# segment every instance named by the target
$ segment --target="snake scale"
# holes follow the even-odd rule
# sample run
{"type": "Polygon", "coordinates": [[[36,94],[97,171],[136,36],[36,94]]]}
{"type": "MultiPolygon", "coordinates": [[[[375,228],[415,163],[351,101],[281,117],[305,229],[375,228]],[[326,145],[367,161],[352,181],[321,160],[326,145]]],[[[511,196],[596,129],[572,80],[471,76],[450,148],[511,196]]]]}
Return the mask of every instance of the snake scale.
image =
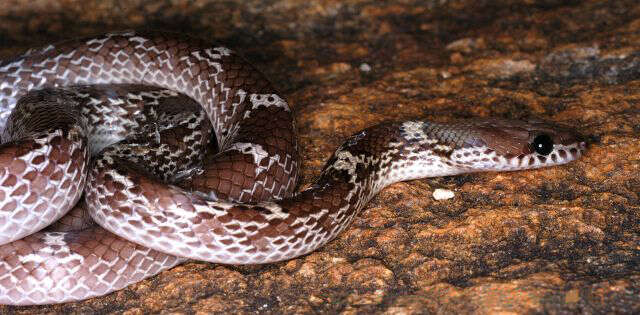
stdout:
{"type": "Polygon", "coordinates": [[[287,103],[263,76],[229,49],[200,40],[171,34],[122,32],[66,42],[29,51],[13,59],[0,62],[0,128],[3,132],[0,150],[0,245],[0,299],[1,304],[29,305],[75,301],[110,293],[189,259],[228,264],[256,264],[280,261],[304,255],[327,243],[345,229],[362,208],[379,190],[397,181],[482,171],[508,171],[564,164],[580,157],[587,148],[582,138],[572,129],[540,121],[520,121],[484,118],[448,123],[417,121],[378,124],[349,137],[329,159],[314,183],[308,189],[295,193],[300,162],[293,117],[287,103]],[[213,131],[218,152],[204,158],[213,131]],[[57,230],[45,227],[56,221],[57,230]],[[73,208],[84,193],[83,202],[73,208]]]}

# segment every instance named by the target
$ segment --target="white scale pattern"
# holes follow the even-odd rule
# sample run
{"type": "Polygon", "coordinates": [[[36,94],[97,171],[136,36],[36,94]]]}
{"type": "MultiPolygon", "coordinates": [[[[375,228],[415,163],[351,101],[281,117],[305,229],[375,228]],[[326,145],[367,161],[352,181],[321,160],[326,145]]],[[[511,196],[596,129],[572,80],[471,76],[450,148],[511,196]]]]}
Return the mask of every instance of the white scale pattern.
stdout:
{"type": "MultiPolygon", "coordinates": [[[[42,163],[33,163],[35,158],[49,155],[54,146],[48,144],[53,138],[62,136],[62,131],[57,131],[34,141],[43,146],[20,157],[21,161],[15,161],[12,165],[22,165],[22,172],[18,174],[13,171],[17,168],[10,168],[11,165],[4,167],[0,176],[0,183],[15,181],[14,187],[25,187],[38,186],[41,192],[37,197],[32,194],[11,194],[3,191],[1,195],[0,206],[5,211],[0,211],[0,244],[7,243],[23,237],[45,227],[62,216],[70,206],[76,203],[82,191],[81,187],[84,183],[87,174],[81,174],[82,169],[71,170],[71,159],[64,164],[42,163]],[[43,175],[45,169],[52,169],[51,174],[60,173],[68,175],[57,179],[43,175]],[[76,177],[80,178],[80,182],[73,182],[63,187],[64,181],[76,177]],[[35,172],[37,177],[26,179],[25,175],[35,172]],[[10,207],[15,209],[8,212],[10,207]],[[66,198],[71,195],[71,199],[66,198]]],[[[78,149],[74,145],[71,150],[78,149]]]]}
{"type": "MultiPolygon", "coordinates": [[[[108,156],[89,175],[91,181],[108,177],[114,190],[104,185],[87,191],[87,203],[96,222],[111,232],[152,249],[128,243],[114,236],[105,243],[94,244],[95,254],[80,257],[62,234],[38,234],[46,248],[17,256],[22,265],[0,260],[0,303],[19,304],[53,303],[87,298],[116,290],[190,258],[230,264],[264,263],[293,258],[312,251],[335,237],[346,228],[366,202],[381,189],[396,181],[474,171],[517,169],[561,164],[577,158],[584,149],[584,144],[556,145],[551,152],[559,158],[545,159],[536,155],[507,159],[502,156],[482,156],[495,164],[488,165],[481,159],[466,159],[464,149],[456,149],[424,133],[425,122],[405,122],[392,131],[400,134],[396,142],[387,143],[377,155],[353,154],[350,148],[358,146],[380,131],[363,132],[351,138],[335,152],[335,163],[326,167],[320,178],[331,181],[333,174],[342,175],[351,189],[342,193],[339,204],[322,203],[315,205],[331,187],[314,186],[298,195],[308,198],[288,209],[282,206],[292,199],[248,205],[219,201],[206,200],[174,186],[156,186],[157,195],[136,193],[137,183],[115,169],[100,168],[114,163],[108,156]],[[45,269],[34,274],[53,278],[35,280],[22,278],[26,264],[43,262],[55,247],[65,258],[59,263],[94,260],[88,270],[59,269],[68,275],[57,279],[61,274],[45,269]],[[133,260],[105,258],[104,253],[119,247],[126,247],[133,260]],[[365,175],[360,174],[358,166],[378,170],[365,175]],[[111,214],[125,208],[128,216],[111,214]],[[449,151],[450,160],[437,151],[449,151]],[[51,288],[61,282],[65,288],[51,288]],[[567,157],[559,159],[561,149],[567,157]],[[579,153],[568,154],[573,149],[579,153]]],[[[287,103],[276,94],[246,93],[249,89],[227,86],[219,79],[224,70],[222,59],[233,54],[230,50],[220,47],[205,49],[197,48],[175,56],[149,39],[130,32],[108,35],[80,44],[97,53],[113,48],[112,39],[124,40],[134,52],[130,56],[121,51],[111,51],[109,57],[77,56],[77,49],[65,54],[55,54],[56,46],[30,51],[23,59],[54,53],[43,59],[39,70],[23,69],[21,58],[0,67],[0,79],[13,78],[15,89],[0,88],[0,127],[4,129],[8,113],[14,108],[16,99],[31,89],[43,87],[54,80],[56,85],[111,83],[139,83],[156,85],[185,93],[203,106],[211,121],[221,148],[247,155],[258,165],[265,159],[269,159],[267,168],[255,169],[260,175],[270,167],[280,167],[285,172],[292,172],[297,166],[292,155],[270,155],[265,148],[252,143],[233,143],[242,119],[248,119],[257,110],[289,109],[287,103]],[[63,59],[77,66],[73,73],[58,67],[63,59]],[[195,64],[208,66],[208,72],[195,74],[195,64]],[[244,105],[248,97],[251,107],[244,105]]],[[[475,147],[469,156],[487,149],[475,147]]],[[[97,228],[89,236],[107,232],[97,228]]],[[[252,193],[256,186],[244,192],[252,193]]],[[[1,79],[0,85],[7,86],[1,79]]]]}

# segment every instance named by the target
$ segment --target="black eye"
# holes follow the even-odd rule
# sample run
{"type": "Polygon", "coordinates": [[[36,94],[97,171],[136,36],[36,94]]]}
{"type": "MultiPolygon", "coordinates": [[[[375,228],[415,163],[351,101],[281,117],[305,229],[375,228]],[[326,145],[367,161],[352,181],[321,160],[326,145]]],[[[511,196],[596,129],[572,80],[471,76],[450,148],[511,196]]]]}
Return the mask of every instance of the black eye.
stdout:
{"type": "Polygon", "coordinates": [[[533,141],[533,145],[534,149],[538,154],[543,155],[547,155],[552,151],[553,147],[553,141],[550,136],[549,136],[545,134],[541,134],[541,135],[536,136],[533,141]]]}

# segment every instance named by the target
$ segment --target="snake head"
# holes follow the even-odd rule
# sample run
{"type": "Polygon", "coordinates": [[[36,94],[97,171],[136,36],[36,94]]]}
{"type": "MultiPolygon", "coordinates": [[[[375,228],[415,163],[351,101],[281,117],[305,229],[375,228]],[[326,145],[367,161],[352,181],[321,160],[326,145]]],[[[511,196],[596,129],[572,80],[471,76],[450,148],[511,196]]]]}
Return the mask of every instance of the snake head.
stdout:
{"type": "Polygon", "coordinates": [[[583,154],[587,147],[585,138],[576,131],[565,126],[538,120],[520,121],[496,119],[482,119],[454,124],[456,130],[467,129],[458,139],[455,148],[449,155],[452,163],[481,171],[489,170],[500,171],[536,168],[564,164],[577,159],[583,154]]]}

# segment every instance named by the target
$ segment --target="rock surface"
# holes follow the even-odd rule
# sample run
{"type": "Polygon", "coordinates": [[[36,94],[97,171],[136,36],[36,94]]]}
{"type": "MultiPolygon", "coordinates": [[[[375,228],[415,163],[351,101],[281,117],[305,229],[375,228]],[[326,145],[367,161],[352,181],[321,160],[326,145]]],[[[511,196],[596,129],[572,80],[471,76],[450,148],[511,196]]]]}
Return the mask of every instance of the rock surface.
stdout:
{"type": "Polygon", "coordinates": [[[437,120],[492,116],[516,118],[538,117],[572,125],[590,137],[591,148],[583,159],[562,167],[511,173],[489,173],[414,181],[392,185],[373,200],[349,229],[321,250],[294,260],[262,266],[230,266],[191,262],[107,296],[76,303],[35,307],[0,307],[2,313],[31,314],[35,312],[143,314],[153,312],[204,313],[452,313],[640,313],[640,15],[640,7],[634,0],[608,1],[501,0],[497,1],[373,0],[329,1],[191,1],[5,0],[0,3],[0,58],[7,58],[28,48],[67,38],[129,28],[170,29],[224,42],[240,51],[268,75],[295,108],[304,159],[303,187],[319,172],[325,160],[347,135],[382,121],[424,117],[437,120]],[[456,192],[454,198],[436,201],[430,193],[438,187],[456,192]]]}

